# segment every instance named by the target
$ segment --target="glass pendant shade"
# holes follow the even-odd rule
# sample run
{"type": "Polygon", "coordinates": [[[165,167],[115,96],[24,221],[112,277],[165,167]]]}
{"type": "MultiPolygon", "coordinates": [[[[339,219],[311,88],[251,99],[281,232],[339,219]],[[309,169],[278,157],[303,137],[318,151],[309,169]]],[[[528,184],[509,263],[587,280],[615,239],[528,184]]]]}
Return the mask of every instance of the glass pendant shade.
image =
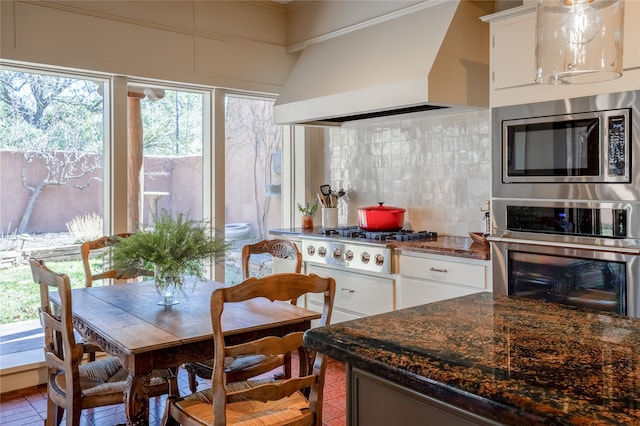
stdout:
{"type": "Polygon", "coordinates": [[[548,84],[591,83],[615,79],[622,76],[624,0],[542,0],[537,7],[536,74],[536,82],[548,84]]]}

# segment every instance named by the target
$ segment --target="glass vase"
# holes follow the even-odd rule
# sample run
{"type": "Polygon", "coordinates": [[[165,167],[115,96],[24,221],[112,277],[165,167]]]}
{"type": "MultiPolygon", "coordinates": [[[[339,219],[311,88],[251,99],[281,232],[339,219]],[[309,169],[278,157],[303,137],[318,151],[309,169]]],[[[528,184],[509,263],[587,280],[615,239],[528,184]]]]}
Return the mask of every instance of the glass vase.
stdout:
{"type": "Polygon", "coordinates": [[[180,303],[175,298],[176,294],[183,288],[184,274],[181,272],[176,273],[176,272],[167,270],[156,265],[155,270],[155,282],[156,290],[162,298],[158,303],[159,305],[170,306],[180,303]]]}

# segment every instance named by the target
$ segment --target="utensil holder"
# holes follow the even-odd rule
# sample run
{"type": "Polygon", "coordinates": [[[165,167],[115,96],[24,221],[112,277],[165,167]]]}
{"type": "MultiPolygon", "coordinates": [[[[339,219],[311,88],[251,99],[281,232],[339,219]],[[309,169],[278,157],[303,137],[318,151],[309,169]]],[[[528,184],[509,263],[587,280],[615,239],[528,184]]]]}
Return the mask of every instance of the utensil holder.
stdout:
{"type": "Polygon", "coordinates": [[[338,228],[338,208],[322,208],[322,227],[325,229],[338,228]]]}

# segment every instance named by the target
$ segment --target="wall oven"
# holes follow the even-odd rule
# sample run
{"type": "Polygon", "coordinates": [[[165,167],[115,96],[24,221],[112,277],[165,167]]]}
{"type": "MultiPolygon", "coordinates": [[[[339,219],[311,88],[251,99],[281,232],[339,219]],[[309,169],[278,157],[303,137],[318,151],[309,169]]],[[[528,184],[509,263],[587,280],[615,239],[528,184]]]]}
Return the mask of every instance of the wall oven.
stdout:
{"type": "Polygon", "coordinates": [[[492,263],[494,282],[494,292],[564,304],[625,315],[640,317],[640,296],[638,286],[640,275],[640,202],[628,203],[522,200],[497,200],[493,206],[496,225],[491,236],[492,263]]]}

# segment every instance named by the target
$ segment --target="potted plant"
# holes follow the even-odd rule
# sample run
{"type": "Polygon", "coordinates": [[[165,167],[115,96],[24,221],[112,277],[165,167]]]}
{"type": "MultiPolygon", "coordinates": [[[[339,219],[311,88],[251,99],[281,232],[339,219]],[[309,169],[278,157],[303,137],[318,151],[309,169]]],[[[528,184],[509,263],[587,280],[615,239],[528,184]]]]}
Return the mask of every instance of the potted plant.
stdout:
{"type": "Polygon", "coordinates": [[[313,218],[317,210],[318,206],[318,200],[314,200],[314,204],[310,204],[307,200],[304,206],[298,202],[297,206],[299,211],[302,215],[301,221],[301,225],[303,229],[313,229],[314,225],[313,222],[313,218]]]}
{"type": "Polygon", "coordinates": [[[172,305],[178,303],[174,298],[175,293],[183,289],[184,276],[188,275],[204,280],[204,267],[202,261],[207,258],[215,257],[224,252],[228,246],[222,241],[210,236],[210,227],[206,222],[190,220],[181,213],[175,218],[164,210],[155,219],[153,228],[143,229],[126,238],[119,239],[112,248],[112,259],[115,269],[125,270],[129,268],[155,268],[155,278],[156,288],[163,298],[159,303],[165,305],[172,305]]]}

